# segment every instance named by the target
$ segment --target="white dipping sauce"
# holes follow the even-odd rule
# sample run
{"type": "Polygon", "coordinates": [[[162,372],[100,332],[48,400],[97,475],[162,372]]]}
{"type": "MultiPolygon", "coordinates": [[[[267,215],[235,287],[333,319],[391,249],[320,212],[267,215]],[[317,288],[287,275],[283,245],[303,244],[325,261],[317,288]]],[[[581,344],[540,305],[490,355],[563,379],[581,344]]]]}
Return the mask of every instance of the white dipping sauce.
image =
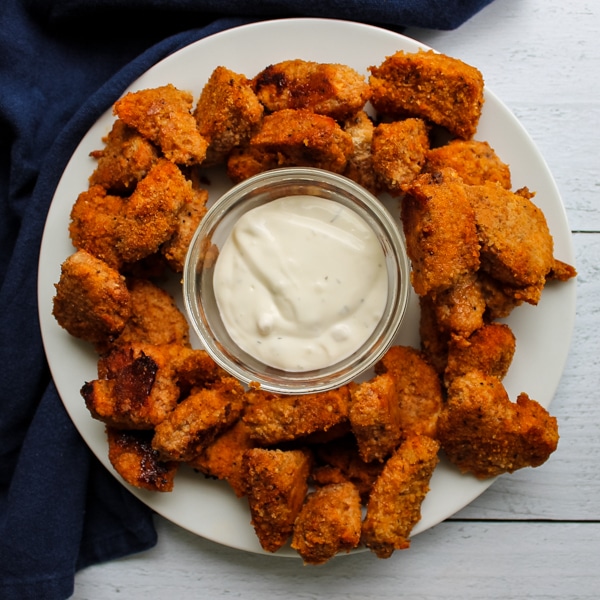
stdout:
{"type": "Polygon", "coordinates": [[[289,371],[306,371],[326,367],[348,357],[365,342],[374,330],[384,311],[388,286],[384,254],[375,234],[368,224],[352,210],[334,201],[307,195],[299,195],[278,199],[251,210],[240,218],[222,248],[215,265],[214,286],[217,303],[225,326],[234,342],[245,351],[267,365],[289,371]]]}

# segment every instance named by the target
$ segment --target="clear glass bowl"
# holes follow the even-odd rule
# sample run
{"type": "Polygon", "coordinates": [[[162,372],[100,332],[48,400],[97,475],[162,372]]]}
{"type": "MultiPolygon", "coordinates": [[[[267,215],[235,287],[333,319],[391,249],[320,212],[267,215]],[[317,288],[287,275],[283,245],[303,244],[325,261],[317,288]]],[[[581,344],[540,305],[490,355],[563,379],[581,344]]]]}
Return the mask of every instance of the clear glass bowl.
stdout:
{"type": "Polygon", "coordinates": [[[398,225],[385,207],[376,197],[348,178],[320,169],[297,167],[270,170],[235,185],[211,206],[194,235],[187,254],[183,276],[183,293],[186,310],[191,323],[205,349],[220,366],[245,384],[259,384],[262,389],[282,394],[303,394],[325,391],[348,383],[373,366],[391,346],[405,315],[410,291],[410,267],[403,240],[398,225]],[[383,314],[370,337],[350,356],[326,368],[297,372],[286,371],[266,365],[241,349],[231,338],[220,316],[213,286],[214,265],[219,252],[239,218],[247,211],[276,199],[292,195],[310,195],[336,201],[353,210],[367,222],[375,233],[385,256],[388,280],[388,297],[383,314]]]}

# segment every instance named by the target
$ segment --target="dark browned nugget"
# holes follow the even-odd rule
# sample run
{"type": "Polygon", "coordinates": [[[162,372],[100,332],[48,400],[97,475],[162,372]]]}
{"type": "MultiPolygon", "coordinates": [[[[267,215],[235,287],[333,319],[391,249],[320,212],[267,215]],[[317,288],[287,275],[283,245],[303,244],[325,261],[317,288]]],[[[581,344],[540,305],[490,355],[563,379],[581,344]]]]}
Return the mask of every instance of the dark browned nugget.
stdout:
{"type": "Polygon", "coordinates": [[[340,121],[349,118],[363,108],[370,96],[370,89],[365,77],[347,65],[323,63],[297,59],[280,62],[267,67],[255,76],[253,83],[257,96],[270,113],[284,109],[308,109],[316,113],[326,115],[340,121]]]}
{"type": "Polygon", "coordinates": [[[421,171],[429,146],[428,127],[422,119],[416,118],[410,118],[404,120],[387,123],[381,123],[375,128],[372,141],[372,161],[374,170],[386,190],[393,194],[403,193],[421,171]]]}
{"type": "Polygon", "coordinates": [[[201,135],[191,112],[193,105],[193,97],[190,92],[178,89],[170,83],[166,85],[128,93],[116,102],[113,108],[114,113],[129,126],[134,128],[160,148],[167,159],[182,165],[199,164],[205,160],[208,143],[201,135]]]}
{"type": "Polygon", "coordinates": [[[294,524],[304,501],[308,488],[307,482],[313,457],[308,451],[253,448],[243,454],[246,490],[251,514],[251,521],[262,548],[268,552],[274,552],[281,548],[292,534],[294,524]]]}
{"type": "Polygon", "coordinates": [[[113,341],[124,329],[132,311],[131,296],[124,277],[114,268],[83,250],[78,250],[66,259],[61,266],[61,277],[55,286],[56,293],[53,299],[53,314],[59,325],[75,337],[97,344],[102,344],[113,341]]]}
{"type": "Polygon", "coordinates": [[[479,371],[472,371],[453,379],[448,389],[447,402],[438,423],[438,438],[449,460],[464,473],[470,472],[481,480],[526,467],[535,467],[544,463],[556,448],[559,440],[557,421],[546,409],[523,393],[518,396],[516,403],[511,402],[506,391],[499,378],[479,371]]]}
{"type": "Polygon", "coordinates": [[[428,436],[410,435],[387,462],[381,474],[374,485],[367,506],[367,512],[362,527],[362,542],[380,558],[389,558],[395,550],[407,549],[410,545],[410,535],[414,527],[421,517],[421,505],[429,489],[429,483],[438,460],[439,443],[428,436]]]}
{"type": "Polygon", "coordinates": [[[113,467],[126,482],[135,487],[151,491],[164,492],[172,492],[174,485],[174,479],[180,463],[173,461],[162,461],[156,451],[151,446],[152,433],[143,431],[127,431],[108,427],[106,428],[109,452],[108,456],[113,467]]]}
{"type": "Polygon", "coordinates": [[[209,143],[204,166],[223,163],[232,149],[246,143],[261,122],[264,110],[253,90],[251,82],[247,77],[222,66],[217,66],[203,88],[193,113],[200,133],[209,143]]]}
{"type": "Polygon", "coordinates": [[[291,545],[302,558],[305,564],[316,565],[323,564],[338,553],[347,552],[357,547],[360,542],[361,530],[361,509],[360,498],[357,488],[349,482],[326,485],[309,493],[295,522],[291,545]]]}
{"type": "Polygon", "coordinates": [[[369,67],[371,74],[369,81],[372,93],[371,102],[379,113],[394,117],[421,117],[446,128],[456,136],[466,139],[471,138],[476,131],[484,99],[484,85],[483,78],[479,70],[455,58],[430,51],[421,51],[414,53],[400,51],[388,57],[378,66],[369,67]]]}
{"type": "Polygon", "coordinates": [[[451,287],[468,273],[475,272],[479,266],[479,241],[476,228],[475,213],[465,191],[465,186],[453,170],[448,169],[437,173],[420,175],[412,184],[402,202],[402,219],[407,251],[412,265],[411,280],[417,295],[436,294],[451,287]]]}

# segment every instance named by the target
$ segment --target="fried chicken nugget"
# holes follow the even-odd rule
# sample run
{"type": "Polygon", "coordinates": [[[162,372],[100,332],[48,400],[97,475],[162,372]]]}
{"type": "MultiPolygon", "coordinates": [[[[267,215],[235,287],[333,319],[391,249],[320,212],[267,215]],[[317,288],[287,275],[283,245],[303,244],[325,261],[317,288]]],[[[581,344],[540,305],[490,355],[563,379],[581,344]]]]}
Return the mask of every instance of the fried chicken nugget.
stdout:
{"type": "Polygon", "coordinates": [[[378,124],[374,131],[372,141],[372,158],[373,168],[386,190],[393,194],[399,194],[406,191],[411,183],[421,171],[429,146],[428,127],[421,118],[410,118],[404,120],[378,124]]]}
{"type": "Polygon", "coordinates": [[[248,426],[240,419],[229,428],[217,436],[215,440],[206,446],[201,453],[189,462],[190,466],[208,476],[227,481],[238,498],[246,495],[245,476],[243,465],[243,453],[256,446],[251,438],[248,426]]]}
{"type": "Polygon", "coordinates": [[[426,435],[410,435],[387,462],[381,474],[374,485],[367,506],[367,513],[362,525],[362,543],[380,558],[389,558],[395,550],[407,549],[410,545],[410,533],[421,517],[421,505],[429,489],[429,483],[438,460],[439,443],[426,435]]]}
{"type": "Polygon", "coordinates": [[[429,51],[420,51],[414,54],[400,51],[385,59],[381,65],[370,67],[369,83],[372,91],[371,103],[379,113],[395,118],[408,116],[424,118],[449,130],[452,134],[465,139],[471,138],[476,131],[484,100],[484,85],[483,78],[479,70],[455,58],[429,51]]]}
{"type": "Polygon", "coordinates": [[[428,361],[434,368],[439,375],[443,374],[447,363],[448,345],[450,337],[449,331],[443,329],[438,325],[434,301],[431,296],[428,295],[419,297],[419,305],[420,309],[419,322],[420,348],[426,357],[428,361]]]}
{"type": "Polygon", "coordinates": [[[547,278],[554,265],[553,242],[543,211],[531,201],[531,194],[525,189],[514,193],[496,184],[488,184],[480,186],[467,186],[467,195],[474,209],[477,226],[478,237],[481,244],[481,268],[493,277],[518,291],[521,298],[528,303],[534,304],[538,302],[547,278]]]}
{"type": "Polygon", "coordinates": [[[479,266],[479,241],[476,228],[475,213],[467,196],[464,185],[453,170],[448,169],[437,173],[420,175],[412,184],[402,202],[401,211],[407,251],[412,264],[411,280],[417,295],[436,294],[451,287],[467,273],[476,271],[479,266]]]}
{"type": "Polygon", "coordinates": [[[546,409],[523,393],[518,396],[516,403],[511,402],[505,389],[498,377],[477,371],[471,371],[452,380],[448,390],[447,403],[440,418],[438,429],[438,438],[449,460],[464,473],[470,472],[481,480],[526,467],[535,467],[544,463],[557,446],[559,437],[556,417],[551,416],[546,409]]]}
{"type": "Polygon", "coordinates": [[[173,490],[174,484],[174,479],[180,463],[173,461],[162,461],[155,450],[151,446],[152,433],[145,431],[127,431],[106,427],[109,459],[116,472],[129,484],[141,489],[159,492],[169,492],[173,490]]]}
{"type": "Polygon", "coordinates": [[[350,135],[353,145],[353,151],[349,158],[343,174],[368,190],[375,195],[382,191],[382,186],[373,168],[372,143],[375,126],[368,114],[364,111],[360,111],[345,121],[342,126],[343,130],[350,135]]]}
{"type": "Polygon", "coordinates": [[[121,218],[116,220],[114,231],[116,249],[123,262],[130,263],[136,262],[157,252],[163,243],[167,242],[175,233],[178,227],[178,216],[183,206],[194,201],[191,182],[187,180],[176,165],[165,159],[160,159],[152,168],[144,179],[139,182],[135,190],[125,203],[121,218]]]}
{"type": "Polygon", "coordinates": [[[296,59],[281,62],[267,67],[254,77],[253,86],[259,99],[269,112],[273,112],[285,109],[306,109],[341,121],[349,118],[363,108],[370,96],[370,89],[365,77],[347,65],[322,63],[296,59]]]}
{"type": "Polygon", "coordinates": [[[487,182],[497,183],[507,189],[511,189],[511,174],[509,166],[501,160],[489,143],[485,141],[455,139],[442,146],[430,149],[427,153],[425,164],[423,168],[424,172],[435,172],[445,168],[453,168],[466,185],[481,185],[487,182]]]}
{"type": "Polygon", "coordinates": [[[243,406],[243,387],[234,377],[225,377],[208,387],[193,389],[188,397],[182,400],[168,416],[156,426],[152,446],[165,460],[190,461],[196,457],[223,431],[233,424],[240,416],[243,406]]]}
{"type": "Polygon", "coordinates": [[[167,159],[182,165],[201,164],[206,156],[208,143],[199,132],[194,118],[191,112],[193,105],[193,97],[191,93],[177,88],[171,84],[167,85],[128,93],[114,104],[113,111],[116,116],[129,126],[134,128],[160,148],[167,159]]]}
{"type": "Polygon", "coordinates": [[[78,250],[63,262],[59,281],[55,285],[56,293],[53,299],[53,315],[61,327],[75,337],[100,345],[112,342],[124,329],[132,313],[132,299],[124,278],[117,270],[83,250],[78,250]]]}
{"type": "Polygon", "coordinates": [[[294,525],[291,547],[295,549],[306,564],[311,565],[323,564],[340,552],[348,552],[357,547],[360,542],[361,530],[361,509],[360,498],[357,488],[350,482],[326,485],[308,494],[294,525]]]}
{"type": "Polygon", "coordinates": [[[343,172],[353,151],[352,137],[343,130],[335,120],[327,116],[318,114],[306,109],[283,109],[264,117],[260,129],[251,139],[248,146],[232,152],[227,162],[227,174],[236,183],[264,171],[277,167],[292,166],[307,166],[319,168],[337,173],[343,172]]]}
{"type": "Polygon", "coordinates": [[[145,345],[118,346],[108,355],[99,360],[98,368],[99,378],[84,384],[81,389],[81,394],[92,417],[114,428],[121,429],[150,430],[163,421],[177,405],[180,393],[170,362],[173,351],[173,346],[154,346],[146,343],[145,345]]]}
{"type": "Polygon", "coordinates": [[[222,163],[233,148],[244,145],[250,138],[262,120],[264,108],[255,94],[250,79],[223,66],[217,66],[203,88],[193,113],[200,133],[209,143],[204,166],[222,163]]]}
{"type": "Polygon", "coordinates": [[[317,432],[325,432],[337,425],[346,421],[348,417],[349,391],[347,385],[333,390],[317,393],[296,395],[292,394],[286,395],[251,389],[246,392],[246,409],[242,418],[251,431],[252,438],[260,445],[271,445],[304,437],[317,432]]]}
{"type": "Polygon", "coordinates": [[[126,125],[122,120],[116,119],[109,133],[103,140],[105,144],[104,149],[91,152],[91,156],[97,160],[97,166],[89,179],[90,185],[100,185],[112,194],[127,195],[133,191],[137,182],[144,178],[159,156],[159,150],[135,129],[126,125]]]}
{"type": "Polygon", "coordinates": [[[480,328],[467,338],[452,338],[449,342],[447,364],[444,375],[444,381],[447,386],[456,378],[472,371],[480,371],[488,375],[495,376],[501,380],[506,376],[513,358],[516,346],[515,336],[507,324],[495,323],[489,323],[480,328]]]}
{"type": "Polygon", "coordinates": [[[292,534],[294,524],[304,501],[308,488],[307,482],[313,457],[309,451],[300,449],[289,450],[253,448],[243,453],[243,460],[247,495],[251,516],[251,522],[262,548],[268,552],[274,552],[281,548],[292,534]]]}

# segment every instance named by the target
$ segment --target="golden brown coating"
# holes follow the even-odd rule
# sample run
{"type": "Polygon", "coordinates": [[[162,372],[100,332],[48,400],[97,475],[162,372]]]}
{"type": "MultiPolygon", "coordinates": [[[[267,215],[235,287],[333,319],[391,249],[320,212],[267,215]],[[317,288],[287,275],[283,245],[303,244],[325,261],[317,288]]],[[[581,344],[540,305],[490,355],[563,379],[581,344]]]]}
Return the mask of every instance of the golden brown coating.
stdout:
{"type": "Polygon", "coordinates": [[[482,480],[530,466],[535,467],[544,463],[557,446],[559,437],[556,418],[551,416],[546,409],[523,393],[518,396],[516,403],[511,402],[503,385],[497,377],[476,371],[472,371],[451,381],[448,391],[447,403],[440,419],[438,430],[438,438],[449,460],[464,473],[470,472],[482,480]]]}
{"type": "Polygon", "coordinates": [[[360,542],[361,530],[361,507],[359,494],[357,489],[351,482],[326,485],[308,494],[300,512],[295,522],[291,545],[302,558],[305,564],[318,565],[326,562],[337,554],[343,552],[348,552],[357,547],[360,542]]]}
{"type": "Polygon", "coordinates": [[[371,74],[369,81],[372,93],[371,101],[374,107],[379,113],[395,118],[409,116],[420,117],[442,126],[458,137],[468,139],[473,136],[477,128],[484,99],[483,92],[484,84],[482,74],[474,67],[466,64],[458,59],[431,51],[420,51],[414,54],[400,51],[386,58],[381,65],[370,67],[371,74]]]}
{"type": "Polygon", "coordinates": [[[370,89],[365,77],[347,65],[320,63],[298,59],[281,62],[268,66],[253,79],[254,88],[259,99],[270,112],[286,109],[307,109],[333,118],[340,121],[349,118],[363,108],[370,96],[370,89]]]}
{"type": "Polygon", "coordinates": [[[486,320],[491,321],[507,317],[511,313],[513,309],[519,306],[524,302],[523,298],[510,289],[510,287],[496,280],[484,271],[480,270],[477,277],[477,281],[486,304],[486,320]]]}
{"type": "Polygon", "coordinates": [[[85,383],[81,390],[81,394],[92,417],[118,429],[151,429],[164,420],[177,404],[179,391],[164,357],[158,346],[151,356],[142,350],[136,351],[132,348],[123,347],[113,351],[115,355],[112,366],[107,371],[106,378],[101,378],[85,383]]]}
{"type": "Polygon", "coordinates": [[[325,432],[346,420],[348,416],[349,392],[346,385],[334,390],[318,393],[296,395],[294,394],[284,395],[253,389],[246,392],[247,405],[243,419],[250,429],[252,438],[260,445],[270,445],[305,437],[316,432],[325,432]]]}
{"type": "Polygon", "coordinates": [[[123,262],[132,263],[157,252],[162,244],[170,239],[177,232],[179,214],[185,203],[194,201],[191,182],[186,179],[178,167],[168,160],[160,159],[152,168],[144,179],[139,182],[135,190],[125,203],[121,219],[117,220],[114,232],[117,250],[123,262]]]}
{"type": "Polygon", "coordinates": [[[400,420],[398,397],[395,378],[388,372],[361,383],[350,383],[351,400],[349,415],[352,430],[357,442],[361,458],[366,462],[377,460],[382,461],[389,456],[400,442],[402,432],[400,420]]]}
{"type": "Polygon", "coordinates": [[[423,169],[426,172],[435,172],[445,168],[453,168],[466,185],[481,185],[487,182],[499,183],[504,188],[511,189],[511,174],[509,166],[502,161],[487,141],[454,139],[447,144],[428,151],[423,169]]]}
{"type": "Polygon", "coordinates": [[[121,333],[114,343],[121,344],[128,344],[135,342],[157,345],[174,344],[189,346],[189,325],[184,315],[178,307],[173,297],[165,290],[149,280],[134,278],[129,278],[127,284],[131,299],[131,314],[121,333]]]}
{"type": "Polygon", "coordinates": [[[399,410],[399,419],[403,437],[412,434],[422,434],[435,437],[437,422],[443,403],[441,384],[437,373],[433,367],[426,359],[424,354],[418,350],[409,346],[396,345],[391,347],[375,367],[376,372],[380,374],[390,374],[395,380],[399,410]]]}
{"type": "Polygon", "coordinates": [[[411,118],[377,125],[373,134],[372,145],[372,155],[373,169],[386,190],[393,194],[399,194],[406,191],[415,178],[421,171],[429,146],[428,127],[422,119],[416,118],[411,118]]]}
{"type": "Polygon", "coordinates": [[[129,126],[134,128],[160,148],[167,159],[182,165],[199,164],[205,159],[208,143],[200,134],[196,125],[196,121],[192,115],[193,97],[191,93],[178,89],[171,84],[167,85],[128,93],[114,104],[113,113],[129,126]]]}
{"type": "Polygon", "coordinates": [[[566,281],[577,276],[577,272],[575,267],[569,264],[555,258],[554,263],[550,272],[547,277],[547,279],[551,279],[559,281],[566,281]]]}
{"type": "Polygon", "coordinates": [[[131,193],[138,181],[143,179],[158,158],[159,153],[156,147],[136,130],[128,126],[121,119],[116,119],[109,134],[103,140],[105,144],[102,150],[92,151],[91,156],[97,160],[97,166],[89,179],[90,185],[100,185],[111,193],[125,195],[131,193]]]}
{"type": "Polygon", "coordinates": [[[437,324],[440,329],[462,337],[467,337],[476,330],[483,326],[485,312],[487,307],[486,300],[478,281],[477,273],[473,271],[460,276],[451,287],[433,296],[433,303],[437,324]]]}
{"type": "Polygon", "coordinates": [[[119,196],[108,194],[105,188],[100,185],[93,185],[87,190],[79,194],[71,210],[70,217],[69,232],[71,240],[75,248],[84,250],[102,260],[115,269],[120,269],[123,261],[117,248],[116,223],[121,220],[126,200],[119,196]]]}
{"type": "Polygon", "coordinates": [[[218,66],[214,70],[209,79],[203,88],[193,114],[197,123],[199,132],[209,143],[206,159],[203,164],[207,166],[222,163],[231,150],[246,143],[261,121],[264,109],[253,91],[251,81],[241,74],[236,73],[226,67],[218,66]]]}
{"type": "Polygon", "coordinates": [[[184,266],[186,255],[193,236],[197,228],[207,211],[206,205],[208,198],[208,191],[197,186],[192,185],[192,194],[185,198],[185,201],[176,216],[176,225],[174,233],[161,247],[160,251],[165,258],[170,268],[177,273],[182,273],[184,266]]]}
{"type": "Polygon", "coordinates": [[[475,212],[478,235],[481,245],[481,268],[497,280],[515,288],[520,288],[521,299],[532,304],[536,304],[543,289],[547,277],[554,265],[553,242],[543,211],[530,200],[531,194],[525,190],[514,193],[495,183],[481,186],[467,186],[467,194],[475,212]]]}
{"type": "Polygon", "coordinates": [[[231,377],[225,377],[208,387],[193,389],[188,397],[182,400],[168,416],[156,426],[152,445],[164,459],[183,461],[191,461],[197,456],[223,431],[233,424],[240,416],[243,406],[243,388],[237,380],[231,377]]]}
{"type": "Polygon", "coordinates": [[[343,174],[357,183],[361,185],[374,194],[378,194],[382,191],[382,187],[373,168],[372,145],[373,135],[375,127],[369,115],[364,111],[360,111],[354,115],[343,123],[343,130],[351,136],[353,147],[353,152],[349,158],[343,174]]]}
{"type": "Polygon", "coordinates": [[[480,328],[467,338],[454,338],[450,340],[448,348],[448,358],[444,376],[444,380],[447,385],[457,377],[472,371],[480,371],[488,375],[494,376],[502,380],[507,373],[512,361],[516,346],[515,336],[508,325],[499,323],[489,323],[480,328]]]}
{"type": "Polygon", "coordinates": [[[425,174],[418,177],[411,186],[402,202],[402,216],[407,252],[412,264],[411,279],[415,292],[419,295],[438,293],[451,287],[466,274],[477,270],[479,266],[479,247],[474,212],[464,186],[454,171],[448,169],[434,174],[425,174]]]}
{"type": "Polygon", "coordinates": [[[82,250],[78,250],[62,263],[59,282],[55,285],[56,293],[53,299],[53,315],[61,327],[76,337],[98,345],[115,339],[123,330],[132,312],[131,296],[124,277],[103,261],[82,250]]]}
{"type": "Polygon", "coordinates": [[[419,303],[420,310],[419,321],[420,348],[427,360],[434,368],[438,374],[442,374],[445,369],[447,360],[448,344],[450,337],[450,333],[446,330],[443,331],[438,325],[434,301],[430,296],[419,296],[419,303]]]}
{"type": "Polygon", "coordinates": [[[247,494],[251,516],[251,522],[262,548],[268,552],[274,552],[281,548],[292,534],[294,523],[299,513],[308,489],[307,481],[312,461],[312,455],[306,450],[288,450],[252,448],[244,453],[243,458],[247,494]]]}
{"type": "Polygon", "coordinates": [[[191,467],[198,470],[208,476],[227,481],[236,495],[240,498],[246,494],[245,477],[243,466],[243,453],[256,446],[251,438],[249,429],[242,420],[238,420],[232,426],[216,437],[214,441],[207,445],[201,453],[188,463],[191,467]]]}
{"type": "Polygon", "coordinates": [[[410,544],[410,533],[421,517],[421,505],[429,489],[429,483],[438,460],[439,443],[428,436],[410,435],[387,462],[381,474],[374,485],[367,506],[367,513],[362,526],[362,542],[380,558],[389,558],[394,551],[408,548],[410,544]]]}
{"type": "Polygon", "coordinates": [[[138,488],[159,492],[169,492],[173,490],[175,476],[179,466],[178,462],[161,460],[156,451],[152,449],[151,442],[152,436],[151,432],[139,431],[128,431],[107,427],[108,453],[109,460],[116,471],[128,483],[138,488]]]}
{"type": "Polygon", "coordinates": [[[337,173],[343,172],[353,151],[352,137],[341,128],[335,120],[330,117],[318,114],[306,109],[284,109],[264,117],[260,129],[251,139],[248,146],[232,153],[228,159],[227,168],[228,175],[235,183],[264,171],[277,167],[292,166],[306,166],[320,168],[337,173]]]}

